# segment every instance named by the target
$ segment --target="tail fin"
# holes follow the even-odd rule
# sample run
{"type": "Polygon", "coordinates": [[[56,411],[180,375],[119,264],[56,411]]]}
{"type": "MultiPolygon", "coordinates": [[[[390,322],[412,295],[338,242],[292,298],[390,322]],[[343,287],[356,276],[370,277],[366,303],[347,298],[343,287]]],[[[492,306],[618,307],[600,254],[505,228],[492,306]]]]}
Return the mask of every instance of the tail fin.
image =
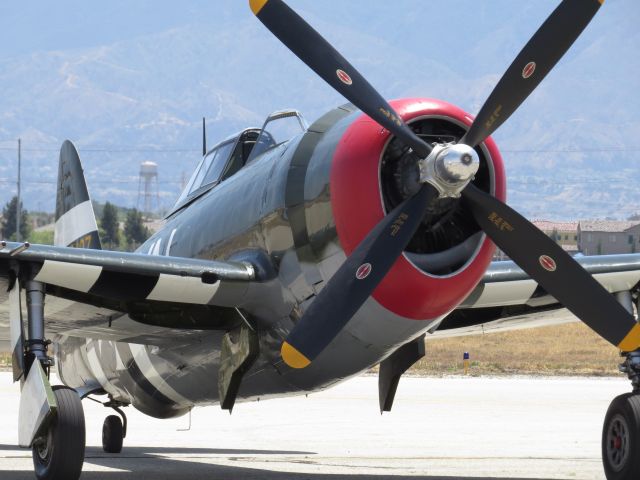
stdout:
{"type": "Polygon", "coordinates": [[[54,242],[55,246],[67,246],[83,248],[101,249],[101,244],[94,212],[87,188],[80,159],[76,149],[70,141],[66,140],[62,145],[60,153],[56,204],[54,242]]]}

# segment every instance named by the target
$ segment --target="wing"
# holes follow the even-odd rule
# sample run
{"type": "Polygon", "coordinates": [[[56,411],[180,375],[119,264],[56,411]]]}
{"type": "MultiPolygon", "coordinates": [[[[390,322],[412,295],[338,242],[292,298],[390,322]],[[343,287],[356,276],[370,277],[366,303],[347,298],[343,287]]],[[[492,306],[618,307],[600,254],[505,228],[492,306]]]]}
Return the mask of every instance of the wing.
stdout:
{"type": "MultiPolygon", "coordinates": [[[[492,263],[479,284],[458,308],[446,317],[430,338],[435,338],[502,331],[572,322],[579,320],[565,309],[551,296],[512,261],[497,261],[492,263]]],[[[619,255],[585,256],[575,258],[577,262],[610,292],[616,294],[621,301],[631,307],[632,297],[636,295],[640,278],[640,253],[619,255]]]]}
{"type": "Polygon", "coordinates": [[[247,260],[225,262],[109,251],[4,242],[0,254],[0,290],[0,340],[6,340],[9,321],[9,305],[7,292],[17,277],[24,286],[29,280],[39,281],[46,285],[47,298],[45,311],[48,333],[126,341],[133,343],[159,343],[171,337],[168,328],[185,337],[203,330],[226,329],[244,320],[236,308],[241,304],[252,284],[263,282],[267,276],[258,266],[262,260],[258,253],[246,255],[247,260]]]}

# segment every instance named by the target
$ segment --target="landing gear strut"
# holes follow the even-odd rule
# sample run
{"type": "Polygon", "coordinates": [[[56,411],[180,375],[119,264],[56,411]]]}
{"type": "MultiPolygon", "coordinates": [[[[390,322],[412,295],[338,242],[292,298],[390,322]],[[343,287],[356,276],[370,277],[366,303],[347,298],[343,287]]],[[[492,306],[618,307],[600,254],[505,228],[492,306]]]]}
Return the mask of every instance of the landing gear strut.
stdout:
{"type": "MultiPolygon", "coordinates": [[[[19,446],[31,447],[35,473],[38,480],[77,480],[80,476],[84,460],[85,446],[85,421],[80,397],[74,390],[66,387],[51,387],[49,380],[49,371],[54,362],[47,352],[48,343],[45,339],[44,312],[44,285],[36,281],[27,281],[26,286],[28,321],[28,339],[25,343],[24,354],[26,370],[21,395],[19,423],[19,446]]],[[[14,286],[19,294],[19,280],[14,286]]],[[[19,296],[17,308],[19,312],[19,296]]]]}
{"type": "Polygon", "coordinates": [[[627,358],[620,366],[621,372],[626,373],[632,382],[633,392],[621,395],[615,398],[611,403],[605,417],[602,435],[602,456],[605,473],[608,480],[634,480],[640,478],[640,351],[622,354],[627,358]]]}

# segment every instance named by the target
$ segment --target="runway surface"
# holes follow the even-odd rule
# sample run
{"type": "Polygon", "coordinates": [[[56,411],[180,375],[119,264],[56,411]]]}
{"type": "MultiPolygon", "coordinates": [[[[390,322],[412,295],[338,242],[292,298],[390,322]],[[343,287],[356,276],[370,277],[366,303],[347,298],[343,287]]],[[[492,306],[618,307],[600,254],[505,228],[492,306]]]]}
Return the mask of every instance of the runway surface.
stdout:
{"type": "MultiPolygon", "coordinates": [[[[258,479],[310,480],[331,479],[381,480],[390,477],[420,479],[458,478],[468,480],[500,478],[523,479],[604,479],[600,457],[601,424],[610,399],[630,389],[626,379],[490,378],[402,378],[392,413],[379,415],[377,400],[377,377],[368,376],[355,379],[328,391],[301,397],[236,405],[232,416],[215,406],[193,410],[191,431],[187,431],[188,417],[170,420],[155,420],[128,408],[129,432],[122,455],[104,454],[100,446],[102,420],[111,411],[90,401],[84,401],[87,424],[87,451],[83,479],[97,480],[258,479]]],[[[33,479],[31,453],[16,447],[19,388],[11,383],[10,374],[0,372],[0,480],[33,479]]]]}

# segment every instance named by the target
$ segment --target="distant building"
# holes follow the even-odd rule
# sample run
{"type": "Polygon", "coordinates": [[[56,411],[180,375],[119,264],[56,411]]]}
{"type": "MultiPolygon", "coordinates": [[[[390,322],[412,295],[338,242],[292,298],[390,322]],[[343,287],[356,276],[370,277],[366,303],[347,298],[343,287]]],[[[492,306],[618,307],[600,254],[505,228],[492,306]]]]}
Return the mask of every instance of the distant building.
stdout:
{"type": "MultiPolygon", "coordinates": [[[[579,253],[586,255],[598,255],[636,253],[640,252],[640,221],[583,220],[574,222],[558,222],[543,220],[532,220],[534,225],[552,239],[571,255],[579,253]]],[[[498,248],[494,256],[494,260],[504,260],[509,258],[498,248]]]]}
{"type": "Polygon", "coordinates": [[[548,236],[554,240],[567,251],[574,253],[578,251],[578,222],[558,222],[543,220],[533,220],[533,224],[548,236]]]}
{"type": "Polygon", "coordinates": [[[579,222],[578,227],[578,248],[585,255],[599,255],[612,254],[635,253],[640,251],[640,221],[620,221],[598,220],[584,220],[579,222]]]}
{"type": "MultiPolygon", "coordinates": [[[[557,222],[538,219],[531,222],[544,233],[551,238],[572,256],[579,252],[578,244],[578,222],[557,222]]],[[[509,260],[508,256],[497,247],[494,256],[494,260],[509,260]]]]}

